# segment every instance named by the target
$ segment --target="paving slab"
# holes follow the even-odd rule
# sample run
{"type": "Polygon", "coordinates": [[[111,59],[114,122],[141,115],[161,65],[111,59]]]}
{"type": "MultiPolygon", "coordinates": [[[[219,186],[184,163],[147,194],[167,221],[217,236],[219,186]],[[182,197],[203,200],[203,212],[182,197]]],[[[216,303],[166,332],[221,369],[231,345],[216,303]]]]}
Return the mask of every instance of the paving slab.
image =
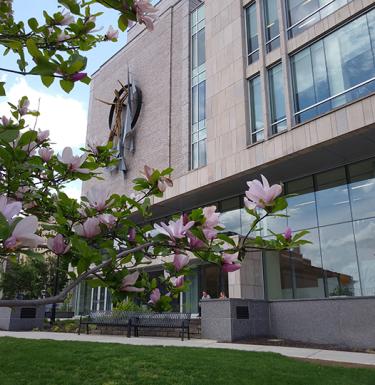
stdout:
{"type": "Polygon", "coordinates": [[[124,336],[102,335],[93,334],[89,335],[83,334],[79,335],[71,333],[36,332],[18,332],[0,331],[0,337],[11,337],[25,339],[44,340],[67,341],[76,341],[98,343],[114,343],[139,346],[167,346],[182,347],[205,348],[230,349],[243,351],[264,352],[271,352],[280,354],[289,357],[325,361],[363,365],[370,365],[375,367],[375,354],[340,351],[302,348],[273,346],[245,344],[227,343],[219,343],[213,340],[201,339],[194,339],[182,341],[176,338],[146,337],[128,338],[124,336]]]}

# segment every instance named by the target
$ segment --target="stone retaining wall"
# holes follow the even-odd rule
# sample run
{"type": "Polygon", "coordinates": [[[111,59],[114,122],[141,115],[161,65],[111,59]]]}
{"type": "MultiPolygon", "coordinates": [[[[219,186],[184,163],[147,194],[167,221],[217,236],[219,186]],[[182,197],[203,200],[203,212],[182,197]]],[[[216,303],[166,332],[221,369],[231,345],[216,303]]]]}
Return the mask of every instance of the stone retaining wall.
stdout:
{"type": "Polygon", "coordinates": [[[255,337],[273,337],[311,343],[327,344],[352,348],[370,348],[375,349],[375,297],[339,297],[335,298],[269,301],[241,299],[211,300],[202,302],[202,338],[214,339],[223,342],[228,342],[255,337]]]}

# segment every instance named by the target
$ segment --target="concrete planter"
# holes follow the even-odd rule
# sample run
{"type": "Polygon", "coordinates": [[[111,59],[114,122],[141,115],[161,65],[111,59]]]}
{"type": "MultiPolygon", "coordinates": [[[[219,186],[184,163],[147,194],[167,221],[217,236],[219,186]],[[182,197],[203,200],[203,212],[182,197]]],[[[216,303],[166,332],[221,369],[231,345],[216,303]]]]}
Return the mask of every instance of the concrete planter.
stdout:
{"type": "Polygon", "coordinates": [[[33,307],[29,307],[24,307],[10,308],[8,307],[0,308],[0,330],[19,331],[29,331],[35,328],[42,328],[44,323],[45,311],[45,306],[33,307]]]}
{"type": "Polygon", "coordinates": [[[208,338],[223,342],[228,342],[255,337],[274,337],[309,343],[326,344],[352,348],[375,348],[375,297],[334,297],[336,298],[291,300],[268,301],[244,299],[209,300],[201,302],[202,316],[202,338],[208,338]]]}

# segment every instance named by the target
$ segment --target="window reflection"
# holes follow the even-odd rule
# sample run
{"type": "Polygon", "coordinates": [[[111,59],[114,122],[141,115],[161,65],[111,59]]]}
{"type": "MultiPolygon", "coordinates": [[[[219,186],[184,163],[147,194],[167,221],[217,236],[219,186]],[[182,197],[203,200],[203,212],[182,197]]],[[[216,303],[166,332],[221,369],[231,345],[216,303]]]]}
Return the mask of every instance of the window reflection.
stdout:
{"type": "Polygon", "coordinates": [[[375,20],[375,9],[360,17],[296,54],[291,57],[296,123],[300,123],[359,98],[375,92],[375,54],[372,46],[375,42],[374,26],[369,27],[375,20]]]}
{"type": "Polygon", "coordinates": [[[348,0],[287,0],[288,15],[289,23],[289,37],[293,37],[301,33],[313,25],[320,20],[332,13],[339,8],[347,4],[348,0]]]}
{"type": "Polygon", "coordinates": [[[336,225],[323,227],[320,228],[320,234],[323,262],[323,266],[326,271],[328,291],[329,296],[352,295],[361,295],[358,269],[352,224],[345,223],[336,225]]]}
{"type": "Polygon", "coordinates": [[[317,221],[315,199],[314,186],[312,177],[308,177],[287,183],[287,194],[297,194],[299,195],[288,198],[288,206],[287,210],[288,220],[288,225],[294,230],[313,228],[317,226],[317,221]]]}
{"type": "Polygon", "coordinates": [[[375,219],[367,219],[369,220],[354,221],[354,231],[357,244],[357,249],[363,295],[375,295],[375,219]]]}
{"type": "Polygon", "coordinates": [[[325,225],[348,221],[351,220],[351,214],[350,210],[348,188],[347,189],[345,169],[343,167],[327,172],[318,174],[316,178],[317,184],[317,190],[316,195],[318,215],[319,225],[325,225]]]}
{"type": "Polygon", "coordinates": [[[265,0],[264,3],[265,32],[266,46],[267,52],[271,52],[274,49],[280,47],[279,28],[279,24],[277,10],[277,0],[265,0]]]}
{"type": "Polygon", "coordinates": [[[231,231],[240,234],[241,232],[241,220],[240,205],[240,201],[238,197],[226,200],[221,202],[220,207],[220,213],[221,211],[220,219],[220,223],[225,226],[225,231],[231,231]]]}
{"type": "Polygon", "coordinates": [[[270,106],[271,118],[271,133],[275,134],[282,131],[286,129],[286,121],[285,104],[284,93],[283,78],[282,65],[281,63],[269,69],[268,73],[269,81],[270,106]]]}
{"type": "Polygon", "coordinates": [[[248,64],[251,64],[259,59],[259,48],[257,28],[256,4],[255,2],[248,6],[245,11],[246,17],[246,26],[247,42],[248,60],[248,64]]]}
{"type": "Polygon", "coordinates": [[[365,161],[348,166],[351,184],[349,185],[353,218],[354,219],[358,219],[371,217],[375,217],[375,161],[371,160],[365,161]]]}
{"type": "Polygon", "coordinates": [[[248,81],[249,87],[249,93],[250,115],[251,137],[252,144],[253,143],[260,141],[264,139],[264,127],[263,112],[261,95],[261,91],[260,76],[258,75],[248,81]]]}
{"type": "Polygon", "coordinates": [[[296,249],[291,251],[292,270],[294,275],[295,283],[295,298],[321,298],[325,296],[324,279],[324,275],[322,267],[322,263],[319,238],[318,229],[311,229],[309,234],[303,238],[313,243],[311,244],[303,245],[296,249]]]}

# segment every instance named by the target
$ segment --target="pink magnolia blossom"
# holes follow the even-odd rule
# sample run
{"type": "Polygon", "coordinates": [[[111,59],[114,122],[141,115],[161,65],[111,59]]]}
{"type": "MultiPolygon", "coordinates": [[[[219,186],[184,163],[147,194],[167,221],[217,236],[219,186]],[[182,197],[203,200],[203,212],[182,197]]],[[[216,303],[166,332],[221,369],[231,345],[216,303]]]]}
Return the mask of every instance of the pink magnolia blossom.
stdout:
{"type": "Polygon", "coordinates": [[[6,116],[2,116],[1,120],[2,126],[6,127],[7,126],[8,126],[10,122],[10,118],[9,120],[6,116]]]}
{"type": "Polygon", "coordinates": [[[75,22],[75,18],[74,17],[71,13],[67,12],[62,14],[63,18],[59,23],[61,25],[69,25],[75,22]]]}
{"type": "Polygon", "coordinates": [[[105,35],[105,38],[108,40],[117,40],[119,35],[119,31],[114,29],[112,26],[113,25],[110,25],[105,35]]]}
{"type": "Polygon", "coordinates": [[[38,219],[34,216],[30,216],[25,218],[24,218],[16,224],[11,236],[4,242],[4,247],[7,249],[13,250],[23,246],[26,247],[35,248],[40,245],[44,244],[44,239],[41,237],[35,234],[38,226],[38,219]]]}
{"type": "Polygon", "coordinates": [[[83,224],[79,224],[74,226],[74,229],[77,234],[83,237],[88,238],[92,238],[100,234],[101,230],[99,224],[99,220],[96,218],[88,218],[83,224]]]}
{"type": "Polygon", "coordinates": [[[135,271],[134,273],[129,274],[123,278],[125,279],[122,280],[122,284],[120,288],[121,291],[132,292],[143,292],[144,290],[144,288],[139,288],[134,286],[134,285],[138,279],[139,275],[139,271],[135,271]]]}
{"type": "Polygon", "coordinates": [[[100,141],[98,138],[94,137],[93,138],[88,140],[87,143],[87,148],[95,155],[99,154],[98,153],[98,147],[100,146],[104,146],[106,143],[104,141],[100,141]]]}
{"type": "Polygon", "coordinates": [[[149,303],[154,305],[160,300],[161,296],[160,290],[157,288],[155,288],[152,292],[150,296],[150,298],[149,303]]]}
{"type": "Polygon", "coordinates": [[[37,136],[37,143],[41,143],[48,139],[50,132],[49,130],[40,131],[39,129],[37,136]]]}
{"type": "Polygon", "coordinates": [[[155,230],[156,230],[161,234],[167,235],[171,240],[175,242],[177,238],[178,239],[181,239],[185,237],[188,230],[193,226],[194,226],[195,221],[190,221],[186,224],[184,226],[183,221],[183,216],[182,216],[176,221],[169,221],[169,224],[167,225],[163,222],[154,225],[155,230]]]}
{"type": "Polygon", "coordinates": [[[136,238],[136,229],[134,228],[129,228],[128,233],[128,240],[132,242],[134,242],[136,238]]]}
{"type": "Polygon", "coordinates": [[[65,147],[63,151],[61,156],[59,155],[57,156],[59,161],[67,165],[69,170],[75,172],[86,174],[90,172],[90,170],[86,169],[80,167],[85,161],[87,157],[87,153],[80,156],[74,156],[73,153],[72,149],[69,147],[65,147]]]}
{"type": "Polygon", "coordinates": [[[290,241],[292,238],[292,229],[289,227],[287,227],[284,232],[283,234],[285,239],[288,241],[290,241]]]}
{"type": "Polygon", "coordinates": [[[109,194],[107,190],[102,188],[94,187],[88,191],[87,196],[88,199],[91,207],[96,209],[98,211],[102,211],[106,209],[107,207],[107,201],[109,198],[109,194]]]}
{"type": "Polygon", "coordinates": [[[8,222],[11,223],[13,218],[17,215],[18,215],[22,208],[22,206],[21,202],[9,202],[6,196],[1,194],[0,199],[0,210],[1,214],[5,217],[8,222]]]}
{"type": "Polygon", "coordinates": [[[85,78],[86,76],[87,78],[87,73],[83,72],[79,72],[72,74],[68,76],[68,80],[70,80],[74,82],[79,81],[85,78]]]}
{"type": "Polygon", "coordinates": [[[206,246],[204,242],[198,238],[194,236],[191,232],[187,232],[187,235],[190,247],[192,250],[201,249],[205,247],[206,246]]]}
{"type": "Polygon", "coordinates": [[[219,221],[220,213],[218,212],[216,212],[216,206],[211,206],[209,207],[205,207],[203,210],[203,214],[205,218],[204,227],[211,228],[215,228],[213,227],[219,226],[219,221]]]}
{"type": "Polygon", "coordinates": [[[175,277],[171,277],[170,280],[173,286],[177,288],[182,287],[184,284],[184,277],[182,274],[181,276],[175,277]]]}
{"type": "Polygon", "coordinates": [[[239,253],[233,254],[228,254],[224,253],[222,257],[222,271],[225,272],[233,272],[240,269],[242,264],[234,262],[237,260],[238,254],[239,253]]]}
{"type": "Polygon", "coordinates": [[[170,178],[162,176],[161,176],[158,181],[158,189],[162,192],[164,192],[167,188],[168,187],[173,187],[173,182],[170,178]]]}
{"type": "Polygon", "coordinates": [[[59,33],[57,37],[57,41],[59,42],[63,42],[70,39],[70,35],[65,33],[64,31],[60,33],[59,33]]]}
{"type": "Polygon", "coordinates": [[[50,238],[47,240],[47,244],[48,248],[56,254],[61,255],[65,254],[69,251],[70,247],[70,246],[65,243],[64,237],[60,234],[58,234],[54,237],[50,238]]]}
{"type": "Polygon", "coordinates": [[[145,24],[146,28],[151,31],[154,29],[155,16],[153,14],[157,12],[157,10],[154,6],[150,4],[148,0],[135,0],[133,7],[133,9],[136,14],[137,21],[141,24],[145,24]]]}
{"type": "Polygon", "coordinates": [[[151,180],[152,174],[153,174],[155,170],[152,168],[146,165],[144,167],[144,171],[142,172],[145,176],[148,181],[150,182],[151,180]]]}
{"type": "Polygon", "coordinates": [[[22,149],[23,151],[27,153],[27,155],[31,157],[35,155],[36,154],[36,150],[37,144],[36,142],[30,142],[30,143],[23,146],[22,149]]]}
{"type": "Polygon", "coordinates": [[[48,162],[52,157],[54,153],[54,150],[50,148],[42,147],[44,148],[40,148],[38,152],[39,156],[41,157],[44,162],[48,162]]]}
{"type": "Polygon", "coordinates": [[[25,99],[22,104],[22,105],[19,106],[18,110],[20,115],[22,116],[26,115],[29,111],[30,101],[27,99],[25,99]]]}
{"type": "Polygon", "coordinates": [[[218,231],[214,228],[220,225],[219,221],[220,213],[216,211],[216,206],[212,206],[208,207],[203,208],[203,214],[205,218],[205,223],[204,221],[202,230],[207,240],[212,240],[216,237],[218,232],[218,231]]]}
{"type": "Polygon", "coordinates": [[[189,258],[187,255],[183,254],[176,254],[174,255],[173,264],[174,266],[177,271],[179,271],[185,266],[189,263],[189,258]]]}
{"type": "Polygon", "coordinates": [[[26,193],[31,190],[30,189],[28,186],[20,186],[17,190],[15,194],[17,199],[23,199],[25,193],[26,193]]]}
{"type": "Polygon", "coordinates": [[[106,227],[111,228],[115,226],[116,224],[116,217],[111,214],[100,214],[98,218],[100,223],[104,224],[106,227]]]}
{"type": "Polygon", "coordinates": [[[277,184],[270,186],[268,180],[261,174],[262,182],[256,179],[251,181],[247,182],[249,188],[246,192],[246,196],[244,200],[245,205],[248,209],[253,210],[256,208],[265,208],[273,205],[275,199],[282,193],[282,189],[281,185],[277,184]]]}

